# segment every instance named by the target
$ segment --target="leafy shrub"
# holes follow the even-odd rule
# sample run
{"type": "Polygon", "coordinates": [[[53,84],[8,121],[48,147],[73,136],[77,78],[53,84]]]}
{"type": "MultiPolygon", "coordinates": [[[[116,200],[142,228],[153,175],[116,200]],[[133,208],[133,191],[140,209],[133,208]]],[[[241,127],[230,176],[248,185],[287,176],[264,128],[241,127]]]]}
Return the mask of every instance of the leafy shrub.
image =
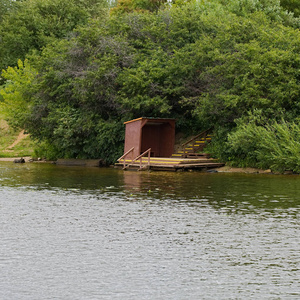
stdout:
{"type": "Polygon", "coordinates": [[[288,123],[283,120],[280,122],[275,122],[264,125],[258,125],[254,122],[247,124],[240,124],[235,131],[228,135],[227,150],[231,155],[230,158],[227,154],[233,164],[240,166],[246,166],[264,168],[269,168],[275,171],[282,172],[286,170],[290,170],[297,173],[300,173],[300,123],[288,123]]]}

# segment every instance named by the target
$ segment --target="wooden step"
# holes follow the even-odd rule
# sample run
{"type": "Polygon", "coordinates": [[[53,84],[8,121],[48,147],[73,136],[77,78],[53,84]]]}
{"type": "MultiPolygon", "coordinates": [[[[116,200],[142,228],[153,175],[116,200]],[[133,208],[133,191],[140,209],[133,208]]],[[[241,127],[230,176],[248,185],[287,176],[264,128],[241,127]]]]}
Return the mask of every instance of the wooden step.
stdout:
{"type": "Polygon", "coordinates": [[[200,157],[204,158],[202,157],[209,158],[210,156],[210,154],[208,153],[188,153],[187,156],[187,158],[202,158],[200,157]]]}

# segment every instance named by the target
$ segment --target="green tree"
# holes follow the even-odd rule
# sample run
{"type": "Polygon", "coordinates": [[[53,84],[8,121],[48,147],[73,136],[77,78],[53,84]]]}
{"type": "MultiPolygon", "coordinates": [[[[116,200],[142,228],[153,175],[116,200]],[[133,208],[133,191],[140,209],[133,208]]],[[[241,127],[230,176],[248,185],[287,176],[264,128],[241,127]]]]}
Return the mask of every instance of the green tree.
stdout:
{"type": "Polygon", "coordinates": [[[5,14],[9,13],[14,6],[15,2],[16,1],[8,0],[1,0],[0,5],[0,22],[1,22],[5,14]]]}
{"type": "Polygon", "coordinates": [[[97,15],[97,10],[102,17],[104,12],[99,8],[107,6],[107,2],[98,0],[85,1],[75,0],[66,1],[64,0],[26,0],[19,3],[15,9],[10,11],[4,16],[0,26],[0,55],[1,59],[0,64],[0,69],[10,66],[16,65],[18,59],[24,60],[26,54],[34,50],[40,50],[49,43],[56,39],[60,39],[67,36],[79,25],[86,24],[91,14],[97,15]]]}
{"type": "Polygon", "coordinates": [[[299,17],[300,15],[300,2],[297,0],[281,0],[280,3],[280,4],[282,7],[290,12],[293,12],[296,17],[299,17]]]}
{"type": "MultiPolygon", "coordinates": [[[[281,117],[281,113],[286,111],[290,119],[298,114],[299,84],[297,74],[299,66],[298,52],[299,48],[299,32],[278,22],[272,21],[262,12],[255,12],[247,16],[238,16],[217,5],[212,9],[204,5],[199,6],[192,3],[183,7],[160,12],[154,16],[133,14],[125,16],[121,22],[127,23],[126,33],[130,42],[138,51],[137,59],[132,67],[123,71],[118,79],[121,87],[119,102],[135,114],[179,117],[183,114],[188,120],[194,115],[194,123],[198,119],[203,126],[219,125],[224,126],[235,126],[234,120],[242,116],[250,110],[263,108],[268,117],[281,117]]],[[[124,28],[120,24],[119,33],[124,28]]]]}
{"type": "Polygon", "coordinates": [[[127,13],[138,12],[142,13],[143,12],[156,12],[161,8],[167,3],[167,0],[118,0],[116,6],[111,9],[111,14],[113,15],[117,15],[127,13]]]}
{"type": "Polygon", "coordinates": [[[31,103],[29,94],[34,80],[37,75],[37,71],[31,66],[27,60],[23,62],[19,59],[17,67],[9,67],[1,73],[6,82],[0,91],[0,95],[4,101],[0,103],[1,110],[6,118],[10,125],[17,128],[25,128],[26,118],[27,118],[31,103]]]}
{"type": "Polygon", "coordinates": [[[97,158],[102,157],[107,162],[112,162],[122,151],[123,146],[122,113],[118,104],[115,100],[117,87],[115,79],[122,68],[130,65],[131,61],[130,51],[125,40],[111,37],[99,32],[97,25],[91,25],[78,31],[76,38],[66,39],[49,45],[45,48],[40,56],[32,56],[31,59],[33,63],[40,72],[36,78],[30,93],[31,105],[26,116],[25,127],[32,137],[52,146],[52,152],[61,157],[97,158]],[[95,39],[95,32],[102,34],[95,39]],[[95,31],[89,30],[93,26],[95,31]]]}
{"type": "MultiPolygon", "coordinates": [[[[252,13],[258,12],[262,12],[274,21],[281,22],[286,25],[290,26],[299,27],[300,25],[299,18],[295,18],[295,16],[289,12],[293,12],[293,9],[296,9],[295,5],[293,4],[294,0],[258,0],[260,1],[254,0],[233,0],[229,1],[223,0],[218,1],[223,4],[227,9],[236,14],[240,16],[246,16],[252,13]]],[[[294,1],[297,2],[297,0],[294,1]]]]}

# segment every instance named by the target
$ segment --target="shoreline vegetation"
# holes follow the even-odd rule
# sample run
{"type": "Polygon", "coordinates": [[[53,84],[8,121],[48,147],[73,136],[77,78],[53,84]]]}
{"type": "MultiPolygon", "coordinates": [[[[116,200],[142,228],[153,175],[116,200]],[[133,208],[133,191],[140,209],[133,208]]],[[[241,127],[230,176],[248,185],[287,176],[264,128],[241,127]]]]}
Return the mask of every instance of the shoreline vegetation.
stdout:
{"type": "MultiPolygon", "coordinates": [[[[57,160],[52,160],[42,159],[28,155],[35,152],[32,147],[35,145],[31,142],[27,142],[25,148],[24,143],[19,147],[15,151],[15,147],[19,145],[25,139],[30,139],[29,135],[24,133],[24,131],[10,131],[9,126],[6,121],[0,119],[0,125],[2,130],[2,137],[3,139],[6,133],[6,141],[9,141],[9,147],[8,144],[2,144],[2,152],[0,149],[0,162],[13,162],[17,159],[23,158],[26,164],[31,162],[38,163],[50,163],[55,164],[57,160]],[[22,155],[22,153],[26,153],[26,156],[22,155]],[[9,154],[13,154],[10,158],[9,154]],[[5,134],[3,134],[4,130],[5,134]]],[[[207,172],[226,173],[234,173],[257,174],[279,174],[290,175],[295,174],[291,171],[277,172],[273,172],[269,169],[250,168],[250,167],[241,168],[228,165],[217,168],[212,169],[207,172]]],[[[183,142],[182,137],[179,142],[181,143],[183,142]]],[[[67,163],[63,165],[68,165],[67,163]]],[[[175,146],[175,148],[179,146],[175,146]]]]}
{"type": "MultiPolygon", "coordinates": [[[[55,164],[56,160],[39,159],[35,156],[29,155],[34,153],[34,143],[30,140],[30,136],[22,131],[11,130],[10,127],[4,119],[0,119],[0,127],[2,131],[2,148],[0,151],[0,162],[13,162],[17,159],[23,158],[26,163],[50,163],[55,164]],[[24,140],[28,140],[24,145],[24,140]],[[22,155],[23,152],[26,155],[22,155]]],[[[273,172],[269,169],[250,168],[250,167],[241,168],[227,165],[219,168],[212,169],[213,172],[224,173],[235,173],[258,174],[281,174],[290,175],[294,173],[291,171],[285,171],[281,173],[277,172],[273,172]]],[[[177,141],[181,144],[184,141],[181,134],[179,134],[181,138],[177,141]]],[[[175,144],[175,148],[179,146],[175,144]]],[[[188,136],[187,139],[191,139],[188,136]]]]}
{"type": "Polygon", "coordinates": [[[234,166],[285,172],[300,173],[300,58],[300,10],[293,0],[268,0],[260,1],[238,0],[205,0],[176,1],[156,0],[152,1],[124,0],[109,1],[105,0],[82,1],[48,0],[3,0],[0,6],[0,118],[6,119],[11,128],[19,128],[19,132],[11,131],[9,139],[5,134],[5,126],[1,125],[0,156],[34,156],[55,160],[59,158],[101,159],[105,164],[112,164],[123,154],[124,136],[123,122],[141,117],[166,118],[176,119],[176,132],[194,136],[206,129],[211,128],[213,138],[206,151],[213,157],[234,166]],[[22,128],[32,139],[26,137],[15,145],[13,139],[18,137],[22,128]]]}

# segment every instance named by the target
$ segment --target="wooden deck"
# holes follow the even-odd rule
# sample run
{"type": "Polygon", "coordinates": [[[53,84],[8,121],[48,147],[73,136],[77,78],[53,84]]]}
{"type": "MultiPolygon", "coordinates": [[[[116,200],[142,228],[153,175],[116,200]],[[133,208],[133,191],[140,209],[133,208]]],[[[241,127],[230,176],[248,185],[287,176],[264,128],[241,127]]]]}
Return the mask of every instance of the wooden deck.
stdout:
{"type": "Polygon", "coordinates": [[[204,153],[203,150],[209,141],[210,143],[212,137],[209,133],[210,129],[203,131],[183,144],[179,146],[176,153],[173,153],[171,157],[155,157],[155,152],[151,147],[139,155],[141,149],[137,152],[133,144],[131,148],[127,147],[125,152],[114,165],[125,170],[129,169],[142,170],[160,170],[167,171],[190,170],[194,169],[203,170],[220,167],[226,165],[210,157],[209,153],[204,153]]]}
{"type": "Polygon", "coordinates": [[[132,163],[132,160],[128,159],[125,160],[125,168],[124,167],[124,159],[120,159],[115,165],[117,167],[127,169],[144,170],[152,170],[173,171],[184,170],[199,169],[197,170],[213,168],[224,166],[224,163],[221,163],[214,159],[210,158],[176,158],[150,157],[149,162],[147,157],[142,157],[141,163],[139,160],[132,163]]]}

